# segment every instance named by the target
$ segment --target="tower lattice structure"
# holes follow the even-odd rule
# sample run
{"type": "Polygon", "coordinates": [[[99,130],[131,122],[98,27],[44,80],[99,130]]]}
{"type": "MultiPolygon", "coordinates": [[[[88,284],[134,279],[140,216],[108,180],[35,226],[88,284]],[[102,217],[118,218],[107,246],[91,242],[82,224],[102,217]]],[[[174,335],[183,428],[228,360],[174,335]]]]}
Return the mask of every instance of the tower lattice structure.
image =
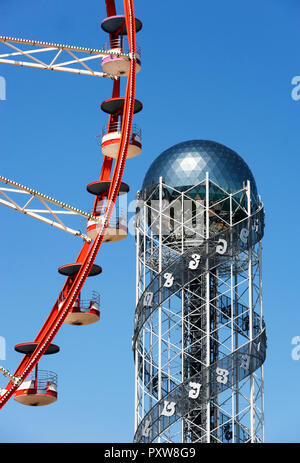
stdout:
{"type": "Polygon", "coordinates": [[[167,184],[162,179],[150,190],[138,191],[135,229],[136,239],[136,308],[134,326],[133,347],[135,363],[135,442],[182,442],[186,443],[205,442],[262,442],[264,438],[263,369],[266,352],[266,336],[262,310],[261,245],[264,227],[264,211],[260,198],[251,192],[251,181],[244,182],[238,190],[229,192],[210,178],[208,171],[205,178],[197,184],[184,190],[167,184]]]}

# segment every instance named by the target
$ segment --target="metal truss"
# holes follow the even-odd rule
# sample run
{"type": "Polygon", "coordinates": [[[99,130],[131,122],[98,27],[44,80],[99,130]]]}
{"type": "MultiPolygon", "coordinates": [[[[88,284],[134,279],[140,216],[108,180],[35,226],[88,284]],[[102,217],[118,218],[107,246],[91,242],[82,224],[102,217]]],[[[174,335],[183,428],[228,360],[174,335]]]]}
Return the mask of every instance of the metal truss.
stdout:
{"type": "Polygon", "coordinates": [[[91,242],[90,238],[79,230],[67,226],[65,222],[67,218],[74,217],[80,217],[86,219],[92,219],[96,221],[100,219],[88,213],[50,197],[37,191],[1,176],[0,177],[0,204],[22,213],[68,233],[81,238],[87,242],[91,242]],[[9,185],[7,187],[1,186],[3,184],[9,185]],[[57,206],[54,210],[53,206],[57,206]]]}
{"type": "MultiPolygon", "coordinates": [[[[7,370],[2,366],[0,364],[0,373],[2,373],[5,377],[9,379],[15,383],[17,383],[19,382],[18,378],[14,376],[7,370]]],[[[2,388],[1,390],[0,388],[0,396],[1,394],[2,388]]]]}
{"type": "Polygon", "coordinates": [[[208,174],[205,180],[187,191],[181,192],[161,181],[147,198],[138,197],[136,227],[137,261],[137,303],[133,344],[135,359],[135,442],[263,442],[263,367],[266,345],[265,327],[262,314],[261,271],[261,244],[264,215],[261,201],[251,196],[250,182],[234,194],[229,194],[209,179],[208,174]],[[205,192],[200,197],[196,191],[205,192]]]}
{"type": "Polygon", "coordinates": [[[2,36],[0,36],[0,42],[6,49],[10,48],[10,53],[0,53],[0,63],[8,64],[54,71],[58,71],[98,77],[107,77],[113,79],[117,79],[117,77],[98,71],[101,65],[101,58],[105,56],[122,56],[130,59],[130,53],[123,53],[118,51],[78,47],[70,45],[58,44],[40,41],[31,40],[2,36]]]}

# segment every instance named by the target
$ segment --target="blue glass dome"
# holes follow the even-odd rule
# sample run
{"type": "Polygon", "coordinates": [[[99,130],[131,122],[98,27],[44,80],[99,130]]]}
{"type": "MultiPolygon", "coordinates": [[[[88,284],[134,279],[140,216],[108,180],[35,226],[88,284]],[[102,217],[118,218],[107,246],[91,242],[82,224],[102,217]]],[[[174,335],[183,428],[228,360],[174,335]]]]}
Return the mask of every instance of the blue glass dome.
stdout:
{"type": "Polygon", "coordinates": [[[155,185],[159,184],[159,177],[162,177],[164,183],[181,191],[184,191],[204,180],[207,172],[209,172],[209,178],[229,193],[233,193],[239,190],[250,180],[252,197],[257,199],[257,189],[255,180],[250,169],[246,163],[236,152],[225,146],[214,141],[200,140],[190,140],[175,145],[166,150],[157,157],[148,169],[143,182],[142,190],[148,195],[155,185]]]}

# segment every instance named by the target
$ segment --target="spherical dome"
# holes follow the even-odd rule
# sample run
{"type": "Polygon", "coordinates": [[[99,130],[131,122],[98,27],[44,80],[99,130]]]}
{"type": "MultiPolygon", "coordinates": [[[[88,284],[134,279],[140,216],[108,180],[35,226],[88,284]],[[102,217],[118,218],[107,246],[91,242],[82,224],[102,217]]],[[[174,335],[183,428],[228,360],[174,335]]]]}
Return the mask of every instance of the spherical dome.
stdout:
{"type": "Polygon", "coordinates": [[[250,180],[252,197],[257,198],[257,190],[255,181],[251,171],[247,164],[236,152],[225,146],[214,141],[200,140],[190,140],[175,145],[161,153],[154,161],[149,168],[145,176],[142,189],[147,195],[159,181],[159,177],[162,177],[164,183],[181,191],[184,191],[204,180],[207,172],[209,172],[209,178],[229,193],[233,193],[239,190],[250,180]]]}

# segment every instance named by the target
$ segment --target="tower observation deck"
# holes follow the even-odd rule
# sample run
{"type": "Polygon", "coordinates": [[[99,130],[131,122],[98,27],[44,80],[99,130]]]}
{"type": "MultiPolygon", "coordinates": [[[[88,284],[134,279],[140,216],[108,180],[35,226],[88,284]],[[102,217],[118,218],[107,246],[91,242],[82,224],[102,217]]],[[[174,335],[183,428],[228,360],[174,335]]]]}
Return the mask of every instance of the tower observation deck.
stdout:
{"type": "Polygon", "coordinates": [[[264,228],[264,211],[251,170],[238,154],[222,144],[204,140],[191,140],[172,146],[157,157],[146,173],[141,190],[137,194],[136,222],[135,226],[137,253],[137,286],[133,344],[135,363],[135,442],[182,442],[186,443],[205,442],[262,442],[264,438],[263,383],[263,365],[266,354],[266,336],[262,310],[261,246],[264,228]]]}

